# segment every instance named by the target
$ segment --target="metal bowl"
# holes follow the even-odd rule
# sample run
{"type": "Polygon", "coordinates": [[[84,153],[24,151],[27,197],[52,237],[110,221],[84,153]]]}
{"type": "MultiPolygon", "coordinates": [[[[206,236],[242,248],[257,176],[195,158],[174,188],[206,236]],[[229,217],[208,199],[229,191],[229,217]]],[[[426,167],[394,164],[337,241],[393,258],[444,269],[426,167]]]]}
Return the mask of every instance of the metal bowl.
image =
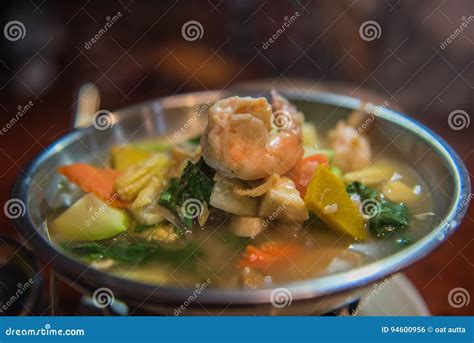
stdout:
{"type": "MultiPolygon", "coordinates": [[[[308,280],[282,285],[291,296],[291,306],[279,308],[272,306],[270,300],[273,289],[248,290],[208,288],[199,295],[198,301],[192,302],[182,314],[322,314],[350,303],[359,298],[370,285],[387,277],[420,259],[442,243],[456,228],[466,212],[470,198],[470,184],[467,171],[461,159],[442,139],[423,125],[404,115],[384,107],[367,104],[377,113],[376,124],[370,134],[378,143],[379,148],[386,149],[413,166],[425,182],[433,199],[434,211],[438,216],[428,223],[421,222],[412,230],[418,233],[414,243],[402,249],[397,248],[389,242],[375,250],[374,261],[353,269],[308,280]]],[[[130,305],[162,314],[170,314],[192,296],[195,290],[165,287],[120,278],[90,267],[62,253],[50,240],[46,229],[44,204],[54,197],[60,177],[55,171],[58,165],[82,161],[101,164],[105,160],[112,145],[138,140],[157,135],[170,136],[180,134],[191,137],[200,132],[206,121],[205,116],[196,115],[196,106],[232,95],[269,95],[262,91],[245,90],[240,90],[192,93],[163,98],[113,112],[114,126],[105,130],[98,130],[93,127],[75,130],[57,140],[31,162],[15,184],[12,196],[23,201],[27,208],[26,214],[15,221],[16,227],[31,250],[45,262],[50,262],[56,272],[64,277],[79,289],[91,291],[100,287],[106,287],[112,290],[115,297],[130,305]]],[[[332,126],[351,111],[360,107],[363,103],[357,99],[335,94],[316,92],[304,93],[294,90],[283,93],[305,113],[307,121],[313,121],[321,131],[332,126]]]]}

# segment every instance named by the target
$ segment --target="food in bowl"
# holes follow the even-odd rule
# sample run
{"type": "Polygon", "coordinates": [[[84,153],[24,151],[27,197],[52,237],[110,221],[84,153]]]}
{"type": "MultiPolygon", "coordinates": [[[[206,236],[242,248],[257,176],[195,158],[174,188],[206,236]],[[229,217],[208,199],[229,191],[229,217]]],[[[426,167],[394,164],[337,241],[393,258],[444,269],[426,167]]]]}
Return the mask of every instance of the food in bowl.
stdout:
{"type": "Polygon", "coordinates": [[[64,176],[63,194],[74,198],[73,204],[65,209],[57,209],[47,221],[50,237],[67,253],[96,268],[124,277],[173,287],[191,287],[208,279],[212,287],[257,289],[307,279],[350,269],[374,259],[369,250],[383,249],[386,242],[401,248],[410,243],[415,232],[412,224],[417,216],[431,216],[431,202],[423,182],[409,165],[384,150],[375,154],[374,144],[366,134],[368,120],[364,120],[364,112],[356,111],[327,132],[318,132],[314,123],[306,122],[303,114],[285,98],[273,91],[270,102],[265,98],[240,97],[236,96],[218,101],[209,107],[207,126],[200,136],[189,139],[156,139],[112,147],[109,165],[97,166],[81,163],[60,166],[57,171],[64,176]]]}

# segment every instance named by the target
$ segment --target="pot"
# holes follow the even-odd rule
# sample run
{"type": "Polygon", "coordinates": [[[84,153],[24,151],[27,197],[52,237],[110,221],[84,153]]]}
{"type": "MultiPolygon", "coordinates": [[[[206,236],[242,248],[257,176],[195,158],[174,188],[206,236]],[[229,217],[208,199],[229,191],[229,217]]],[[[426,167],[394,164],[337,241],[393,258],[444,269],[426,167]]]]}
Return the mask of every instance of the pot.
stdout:
{"type": "MultiPolygon", "coordinates": [[[[438,246],[454,232],[466,212],[470,198],[470,184],[468,174],[462,161],[449,145],[425,126],[405,115],[382,106],[366,104],[366,108],[375,112],[377,123],[370,132],[370,138],[378,142],[378,149],[389,149],[399,158],[414,166],[427,185],[433,199],[435,216],[430,224],[419,225],[412,230],[417,233],[414,243],[399,250],[388,244],[381,249],[374,249],[373,261],[347,271],[283,285],[276,288],[253,290],[206,288],[199,296],[198,301],[186,301],[194,295],[195,289],[161,287],[115,276],[88,266],[66,255],[51,242],[46,227],[47,204],[56,197],[61,176],[55,171],[58,165],[78,162],[99,163],[106,160],[111,146],[129,141],[140,140],[158,135],[170,137],[178,133],[191,137],[201,132],[206,122],[205,113],[197,116],[196,106],[212,103],[218,99],[234,95],[268,96],[268,92],[261,89],[245,90],[210,91],[178,95],[155,100],[112,112],[113,125],[104,130],[91,127],[73,130],[56,141],[32,160],[14,185],[12,198],[20,199],[26,206],[25,215],[13,221],[24,242],[38,258],[51,265],[56,273],[80,290],[91,293],[96,289],[104,287],[110,289],[116,299],[120,299],[130,307],[144,309],[156,314],[173,315],[178,307],[186,303],[184,314],[306,315],[326,313],[354,302],[375,283],[380,282],[394,273],[422,258],[438,246]],[[273,306],[270,300],[279,291],[288,297],[287,306],[273,306]]],[[[335,123],[363,104],[361,100],[342,95],[314,91],[301,93],[297,90],[282,92],[305,113],[307,120],[315,122],[320,131],[333,127],[335,123]]]]}

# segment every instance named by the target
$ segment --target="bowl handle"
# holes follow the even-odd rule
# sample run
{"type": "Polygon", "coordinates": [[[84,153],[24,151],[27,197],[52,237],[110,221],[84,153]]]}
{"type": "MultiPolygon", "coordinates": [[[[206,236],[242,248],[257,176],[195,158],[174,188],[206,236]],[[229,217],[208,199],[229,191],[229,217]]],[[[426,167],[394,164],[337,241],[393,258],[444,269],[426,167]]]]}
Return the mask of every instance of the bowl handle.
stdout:
{"type": "Polygon", "coordinates": [[[93,117],[96,112],[99,108],[100,104],[100,94],[98,88],[94,84],[90,83],[86,83],[80,87],[78,95],[77,104],[76,110],[74,115],[73,124],[74,128],[83,128],[91,126],[93,121],[93,117]]]}

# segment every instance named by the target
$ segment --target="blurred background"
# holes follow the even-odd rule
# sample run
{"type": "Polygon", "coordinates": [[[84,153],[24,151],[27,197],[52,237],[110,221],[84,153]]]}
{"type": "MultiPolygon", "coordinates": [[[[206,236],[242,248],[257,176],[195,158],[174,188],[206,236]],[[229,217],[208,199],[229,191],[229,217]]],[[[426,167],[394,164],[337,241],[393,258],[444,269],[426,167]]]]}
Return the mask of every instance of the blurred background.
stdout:
{"type": "MultiPolygon", "coordinates": [[[[86,82],[94,83],[101,91],[101,107],[110,110],[157,97],[199,90],[228,88],[240,82],[264,80],[269,84],[332,90],[397,106],[437,132],[453,146],[472,172],[474,165],[471,117],[474,113],[474,2],[470,0],[417,0],[369,0],[311,1],[305,0],[253,1],[247,0],[151,1],[135,0],[87,1],[3,0],[0,6],[0,120],[1,132],[0,164],[1,204],[7,202],[12,183],[28,161],[56,138],[70,130],[79,87],[86,82]],[[461,113],[462,122],[455,128],[448,119],[452,112],[461,113]]],[[[459,231],[431,256],[408,269],[408,275],[424,297],[432,313],[438,315],[465,315],[474,313],[472,303],[462,308],[454,308],[448,304],[447,295],[454,287],[464,287],[473,295],[474,217],[472,207],[459,231]]],[[[2,212],[1,235],[13,235],[13,228],[2,212]]]]}

